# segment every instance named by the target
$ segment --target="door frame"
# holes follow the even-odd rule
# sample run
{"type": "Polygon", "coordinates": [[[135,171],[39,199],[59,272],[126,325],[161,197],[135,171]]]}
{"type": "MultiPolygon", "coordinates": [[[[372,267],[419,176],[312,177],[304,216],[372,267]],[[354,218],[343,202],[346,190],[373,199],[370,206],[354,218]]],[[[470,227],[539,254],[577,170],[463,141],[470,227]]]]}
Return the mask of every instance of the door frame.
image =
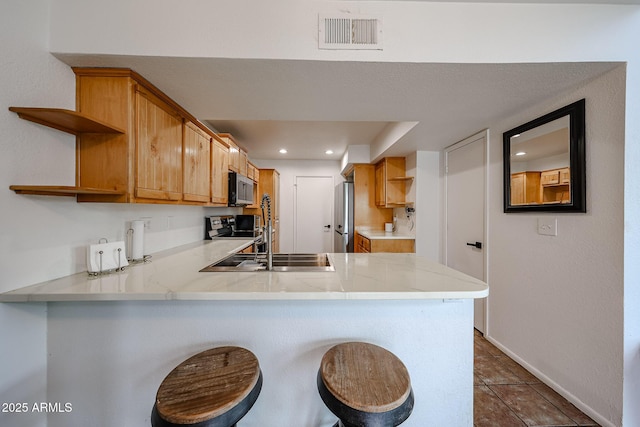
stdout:
{"type": "MultiPolygon", "coordinates": [[[[293,250],[294,254],[297,250],[297,240],[298,202],[298,186],[297,184],[298,178],[331,178],[332,186],[335,192],[335,177],[328,175],[295,175],[294,180],[293,217],[293,231],[292,235],[293,239],[293,250]]],[[[335,207],[335,201],[332,195],[330,202],[331,209],[330,218],[330,223],[331,227],[330,232],[332,237],[330,241],[331,250],[327,252],[333,252],[333,233],[335,225],[334,223],[335,207]]]]}
{"type": "MultiPolygon", "coordinates": [[[[448,167],[449,153],[484,138],[484,163],[483,161],[484,177],[483,181],[484,187],[484,198],[483,245],[484,245],[482,253],[483,257],[483,275],[482,280],[488,284],[489,262],[489,235],[488,231],[489,225],[489,180],[488,167],[490,155],[489,150],[489,140],[490,134],[489,129],[485,129],[468,137],[445,148],[443,152],[444,172],[444,187],[443,220],[444,224],[443,241],[443,256],[444,264],[448,265],[448,199],[448,167]]],[[[482,303],[484,307],[484,335],[489,335],[489,320],[488,297],[482,299],[482,303]]]]}

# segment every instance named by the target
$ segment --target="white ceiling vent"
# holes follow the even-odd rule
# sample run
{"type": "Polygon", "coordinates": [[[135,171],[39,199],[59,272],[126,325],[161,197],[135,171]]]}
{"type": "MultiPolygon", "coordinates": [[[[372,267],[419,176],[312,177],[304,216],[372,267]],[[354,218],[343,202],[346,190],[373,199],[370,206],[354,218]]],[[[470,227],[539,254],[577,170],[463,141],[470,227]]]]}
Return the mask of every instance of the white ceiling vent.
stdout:
{"type": "Polygon", "coordinates": [[[379,17],[358,15],[354,16],[348,15],[319,15],[319,49],[359,49],[382,50],[382,21],[379,17]]]}

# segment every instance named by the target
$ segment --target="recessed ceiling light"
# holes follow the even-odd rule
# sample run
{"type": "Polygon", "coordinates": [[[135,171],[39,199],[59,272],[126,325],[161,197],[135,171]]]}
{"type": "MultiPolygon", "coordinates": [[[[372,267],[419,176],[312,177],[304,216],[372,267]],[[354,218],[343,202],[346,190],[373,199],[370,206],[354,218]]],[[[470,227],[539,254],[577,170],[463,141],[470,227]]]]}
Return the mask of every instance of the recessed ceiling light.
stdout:
{"type": "Polygon", "coordinates": [[[287,152],[287,150],[283,148],[284,149],[280,149],[279,152],[279,153],[284,154],[288,153],[287,152]]]}
{"type": "Polygon", "coordinates": [[[334,153],[333,150],[327,150],[326,149],[325,154],[330,155],[334,153]]]}
{"type": "Polygon", "coordinates": [[[526,152],[520,151],[522,152],[518,152],[514,155],[518,156],[521,156],[526,155],[526,152]]]}
{"type": "Polygon", "coordinates": [[[521,136],[521,134],[517,134],[512,136],[514,137],[512,138],[516,138],[521,136]]]}

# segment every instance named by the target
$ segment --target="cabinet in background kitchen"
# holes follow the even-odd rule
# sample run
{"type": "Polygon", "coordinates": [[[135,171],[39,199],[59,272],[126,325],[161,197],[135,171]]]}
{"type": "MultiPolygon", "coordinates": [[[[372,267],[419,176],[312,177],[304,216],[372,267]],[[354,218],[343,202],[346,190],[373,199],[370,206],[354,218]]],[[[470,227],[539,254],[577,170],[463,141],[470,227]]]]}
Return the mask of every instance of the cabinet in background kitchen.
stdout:
{"type": "Polygon", "coordinates": [[[413,182],[413,177],[406,177],[406,161],[404,157],[389,157],[383,159],[376,164],[375,169],[375,183],[376,193],[375,201],[377,206],[391,208],[405,206],[407,203],[407,183],[413,182]]]}
{"type": "Polygon", "coordinates": [[[247,177],[254,182],[253,191],[253,203],[246,208],[256,208],[256,209],[260,207],[260,200],[261,196],[259,192],[259,177],[260,173],[258,168],[250,162],[248,160],[247,165],[247,177]]]}
{"type": "MultiPolygon", "coordinates": [[[[280,175],[278,171],[274,169],[259,169],[258,195],[256,202],[256,206],[246,206],[243,211],[244,214],[259,215],[262,217],[262,210],[260,207],[261,200],[264,194],[269,194],[271,201],[271,207],[272,227],[273,231],[272,236],[273,252],[279,252],[279,235],[280,219],[279,215],[280,183],[280,175]]],[[[267,215],[267,210],[265,206],[265,215],[267,215]]],[[[261,224],[264,226],[264,222],[261,224]]]]}
{"type": "Polygon", "coordinates": [[[375,201],[376,197],[375,174],[375,165],[369,164],[353,164],[353,170],[348,174],[354,185],[354,227],[368,227],[374,230],[383,230],[385,222],[392,222],[393,214],[393,209],[377,207],[375,201]]]}
{"type": "Polygon", "coordinates": [[[355,241],[355,252],[360,253],[378,253],[382,252],[395,253],[415,253],[415,240],[411,239],[370,239],[361,235],[356,232],[355,241]]]}
{"type": "Polygon", "coordinates": [[[211,140],[211,203],[215,206],[228,206],[228,166],[229,148],[223,140],[216,135],[214,135],[211,140]]]}
{"type": "Polygon", "coordinates": [[[200,202],[209,202],[212,197],[212,192],[211,187],[213,184],[213,176],[211,168],[212,162],[211,150],[212,146],[211,137],[191,122],[186,122],[184,126],[184,134],[183,141],[184,145],[183,164],[183,196],[184,200],[200,202]]]}
{"type": "Polygon", "coordinates": [[[541,174],[542,198],[542,202],[547,204],[552,203],[570,203],[570,168],[566,167],[557,169],[543,171],[541,174]]]}
{"type": "Polygon", "coordinates": [[[511,175],[511,205],[538,204],[541,202],[541,188],[540,184],[541,178],[541,173],[534,171],[523,172],[515,173],[511,175]]]}
{"type": "Polygon", "coordinates": [[[247,152],[239,146],[237,142],[231,134],[227,133],[219,133],[218,135],[229,147],[229,164],[228,168],[232,171],[240,174],[246,176],[248,175],[247,167],[248,157],[247,152]]]}

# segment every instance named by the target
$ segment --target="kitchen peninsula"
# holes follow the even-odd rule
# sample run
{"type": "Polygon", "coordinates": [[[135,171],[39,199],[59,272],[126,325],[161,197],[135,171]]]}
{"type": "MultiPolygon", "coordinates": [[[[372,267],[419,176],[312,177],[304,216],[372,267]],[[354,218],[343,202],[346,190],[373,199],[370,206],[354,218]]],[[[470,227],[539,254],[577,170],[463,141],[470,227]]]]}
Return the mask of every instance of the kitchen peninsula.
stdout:
{"type": "Polygon", "coordinates": [[[336,420],[324,406],[316,390],[315,377],[322,354],[335,343],[354,340],[367,341],[384,347],[395,353],[408,367],[416,400],[414,412],[402,426],[471,426],[473,413],[473,299],[486,297],[489,289],[485,283],[413,254],[329,254],[336,272],[199,272],[204,267],[251,244],[250,240],[225,240],[194,243],[153,255],[152,262],[130,266],[122,272],[90,279],[85,272],[1,294],[0,301],[14,303],[36,301],[48,304],[48,400],[72,403],[73,412],[49,416],[48,426],[82,426],[97,418],[105,425],[148,425],[155,392],[163,377],[181,360],[204,349],[219,345],[241,345],[257,355],[264,375],[264,386],[256,405],[242,421],[244,427],[287,425],[330,426],[336,420]]]}

